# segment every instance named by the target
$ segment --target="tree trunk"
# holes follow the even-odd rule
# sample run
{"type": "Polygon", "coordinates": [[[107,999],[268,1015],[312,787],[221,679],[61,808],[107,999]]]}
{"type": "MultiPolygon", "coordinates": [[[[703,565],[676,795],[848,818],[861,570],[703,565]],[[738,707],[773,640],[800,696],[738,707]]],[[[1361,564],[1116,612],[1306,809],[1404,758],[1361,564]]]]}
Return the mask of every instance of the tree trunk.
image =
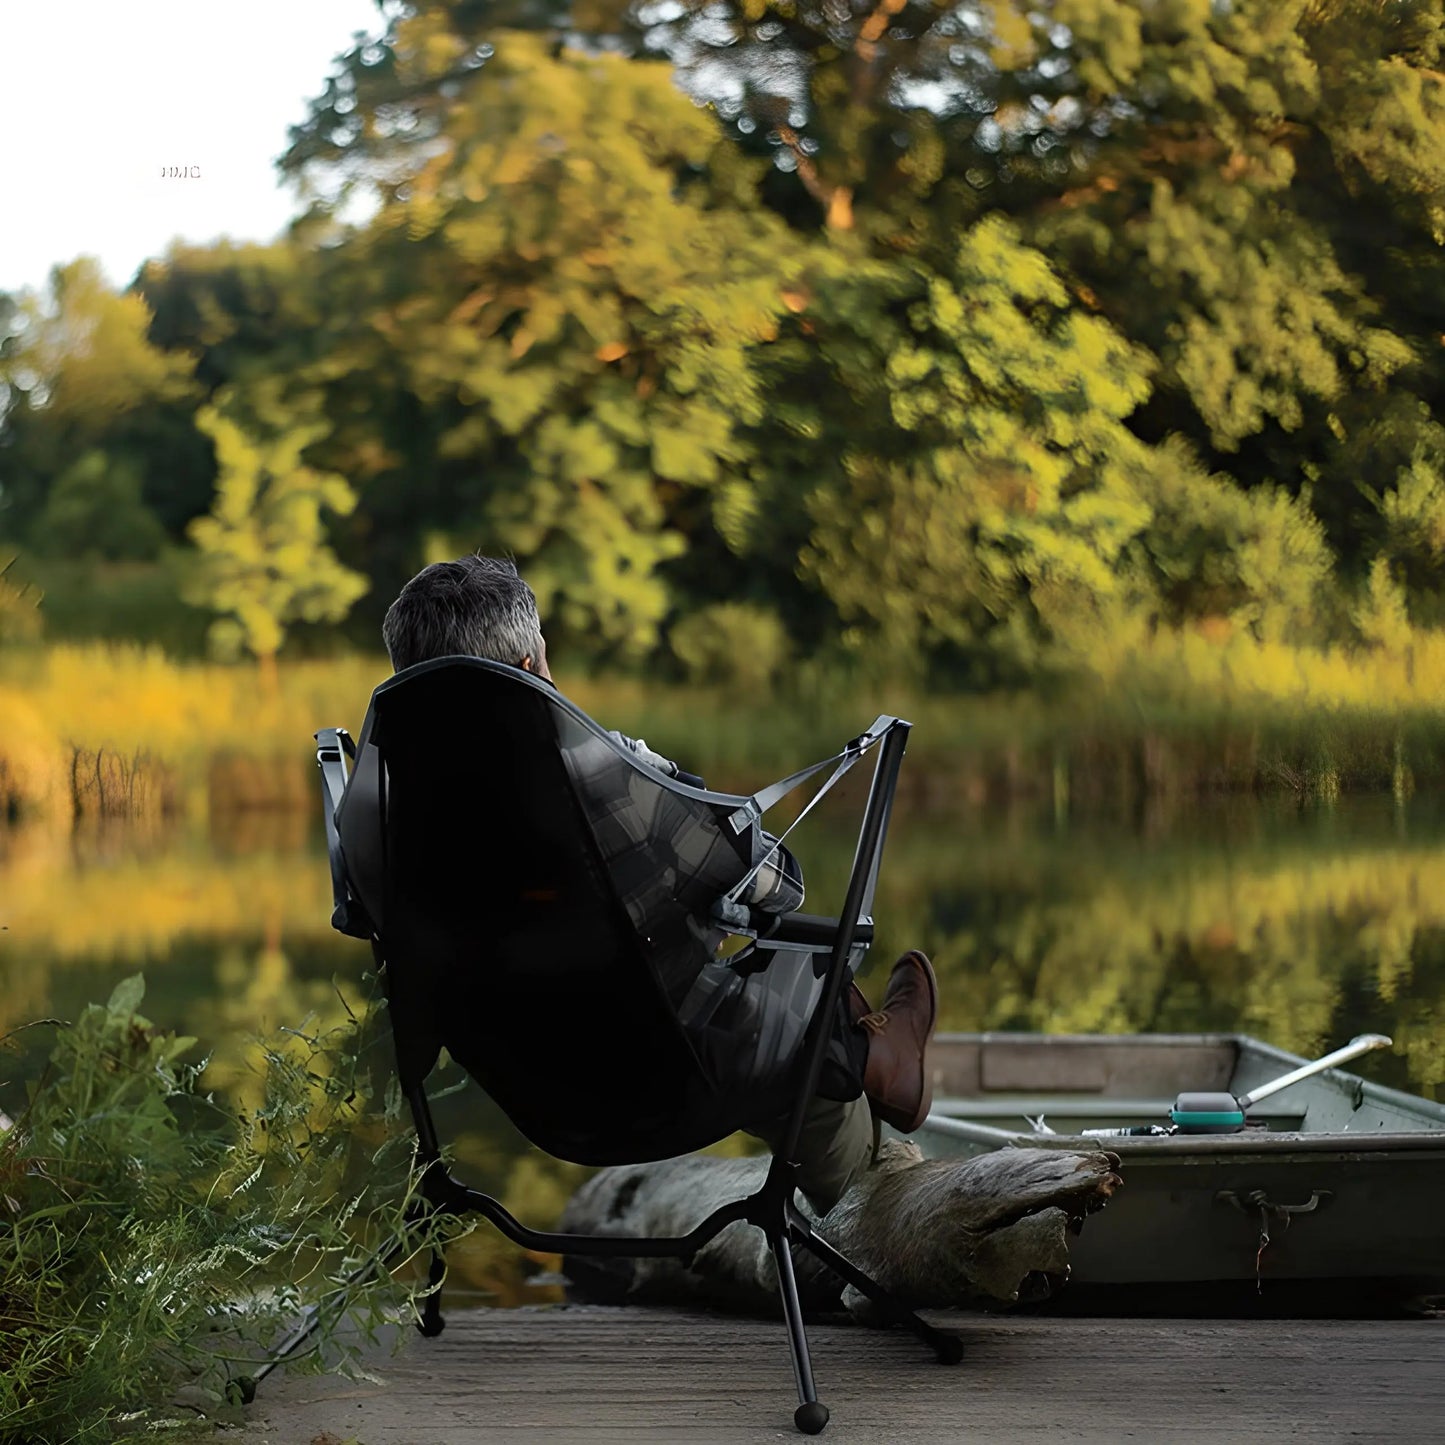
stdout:
{"type": "MultiPolygon", "coordinates": [[[[966,1160],[924,1160],[914,1144],[893,1140],[884,1143],[877,1163],[821,1221],[798,1199],[823,1236],[859,1267],[912,1307],[952,1307],[1045,1298],[1068,1277],[1068,1236],[1079,1231],[1087,1214],[1102,1207],[1120,1184],[1117,1155],[1024,1148],[1003,1149],[966,1160]]],[[[605,1169],[579,1188],[564,1212],[561,1228],[569,1232],[616,1235],[682,1235],[717,1206],[757,1189],[767,1170],[767,1158],[725,1159],[695,1155],[648,1165],[605,1169]]],[[[615,1260],[569,1257],[563,1265],[579,1296],[610,1302],[690,1302],[744,1309],[766,1309],[777,1294],[772,1260],[760,1229],[734,1223],[701,1250],[690,1266],[667,1259],[615,1260]]],[[[877,1323],[867,1300],[800,1251],[796,1261],[803,1301],[811,1309],[845,1308],[864,1322],[877,1323]]]]}

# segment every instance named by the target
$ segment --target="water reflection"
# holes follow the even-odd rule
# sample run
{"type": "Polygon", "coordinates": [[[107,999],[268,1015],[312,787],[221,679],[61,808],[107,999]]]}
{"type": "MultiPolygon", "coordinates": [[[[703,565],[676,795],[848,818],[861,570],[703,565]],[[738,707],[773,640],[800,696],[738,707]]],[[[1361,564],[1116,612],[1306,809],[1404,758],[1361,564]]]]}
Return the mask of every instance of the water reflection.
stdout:
{"type": "MultiPolygon", "coordinates": [[[[1393,1035],[1397,1049],[1362,1061],[1369,1076],[1437,1098],[1445,1097],[1445,814],[1432,803],[1356,798],[1318,809],[1253,802],[1153,804],[1143,815],[1065,819],[1051,807],[986,816],[933,794],[897,811],[880,891],[874,978],[907,946],[923,947],[939,964],[945,1027],[1064,1031],[1241,1030],[1307,1055],[1369,1028],[1393,1035]]],[[[138,968],[148,976],[147,1011],[157,1022],[199,1036],[212,1059],[209,1083],[243,1100],[256,1082],[248,1036],[313,1015],[330,1024],[364,1003],[367,948],[329,930],[329,883],[318,830],[305,814],[246,814],[202,830],[0,833],[0,1034],[39,1016],[69,1017],[138,968]]],[[[443,1105],[444,1126],[455,1132],[462,1172],[539,1224],[552,1219],[581,1172],[532,1152],[491,1105],[470,1089],[443,1105]]],[[[860,804],[856,789],[799,846],[809,876],[809,908],[822,912],[839,901],[852,853],[845,817],[860,804]]],[[[524,1292],[515,1253],[490,1231],[478,1231],[453,1264],[477,1286],[506,1301],[524,1292]]],[[[0,1059],[0,1109],[12,1113],[33,1052],[0,1059]]]]}

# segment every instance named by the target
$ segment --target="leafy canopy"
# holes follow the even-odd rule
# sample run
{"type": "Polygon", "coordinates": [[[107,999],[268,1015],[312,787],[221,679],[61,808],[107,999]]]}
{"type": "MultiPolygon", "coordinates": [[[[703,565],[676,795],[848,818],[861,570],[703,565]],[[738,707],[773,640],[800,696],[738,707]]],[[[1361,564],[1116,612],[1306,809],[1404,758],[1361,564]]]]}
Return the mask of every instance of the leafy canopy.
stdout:
{"type": "Polygon", "coordinates": [[[219,405],[201,409],[196,423],[215,443],[219,475],[212,513],[193,522],[189,530],[199,554],[199,564],[187,590],[187,600],[223,614],[212,626],[212,639],[219,652],[235,654],[242,646],[262,661],[273,659],[293,621],[338,621],[367,587],[365,578],[341,565],[325,539],[323,508],[344,516],[354,505],[354,494],[343,477],[304,464],[302,454],[326,433],[326,425],[306,400],[291,399],[283,406],[278,387],[262,383],[244,393],[222,393],[219,405]]]}

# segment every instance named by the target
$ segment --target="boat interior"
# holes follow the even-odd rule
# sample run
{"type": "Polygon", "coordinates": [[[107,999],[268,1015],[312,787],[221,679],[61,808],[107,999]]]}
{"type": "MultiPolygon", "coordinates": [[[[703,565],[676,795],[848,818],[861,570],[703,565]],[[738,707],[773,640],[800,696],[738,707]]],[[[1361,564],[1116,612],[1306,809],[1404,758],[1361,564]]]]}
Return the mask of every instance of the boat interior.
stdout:
{"type": "MultiPolygon", "coordinates": [[[[1240,1097],[1307,1061],[1244,1035],[1048,1035],[999,1032],[937,1035],[929,1053],[934,1082],[933,1118],[964,1120],[990,1133],[1075,1135],[1083,1129],[1167,1124],[1174,1099],[1183,1092],[1227,1092],[1240,1097]]],[[[1299,1082],[1249,1109],[1247,1129],[1309,1133],[1445,1131],[1445,1105],[1383,1087],[1338,1067],[1299,1082]]]]}

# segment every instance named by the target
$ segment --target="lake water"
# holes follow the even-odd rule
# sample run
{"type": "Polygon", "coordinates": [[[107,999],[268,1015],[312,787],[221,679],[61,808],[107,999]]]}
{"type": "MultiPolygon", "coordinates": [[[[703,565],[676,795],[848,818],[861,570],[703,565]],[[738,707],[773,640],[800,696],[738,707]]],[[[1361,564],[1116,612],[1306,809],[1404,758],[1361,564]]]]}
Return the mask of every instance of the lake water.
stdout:
{"type": "MultiPolygon", "coordinates": [[[[1308,805],[1289,800],[1156,801],[1122,815],[1081,817],[1050,806],[984,815],[942,792],[901,804],[893,819],[877,907],[877,946],[861,984],[872,997],[893,958],[906,947],[924,948],[939,969],[943,1028],[1096,1032],[1240,1030],[1308,1057],[1367,1029],[1391,1034],[1396,1045],[1357,1064],[1368,1077],[1445,1100],[1445,808],[1437,799],[1350,798],[1308,805]]],[[[264,1028],[340,1018],[371,960],[367,947],[329,931],[329,880],[316,816],[242,813],[200,824],[57,833],[25,828],[0,833],[0,1033],[39,1017],[70,1017],[131,972],[145,973],[149,1017],[203,1041],[215,1088],[242,1095],[254,1080],[246,1040],[264,1028]]],[[[448,1101],[462,1173],[543,1224],[582,1174],[536,1154],[476,1092],[448,1101]]],[[[840,900],[862,795],[858,787],[829,800],[795,835],[809,882],[808,908],[828,912],[840,900]]],[[[504,1302],[529,1296],[515,1254],[481,1230],[453,1262],[477,1289],[504,1302]]],[[[34,1051],[0,1053],[0,1109],[14,1114],[34,1051]]]]}

